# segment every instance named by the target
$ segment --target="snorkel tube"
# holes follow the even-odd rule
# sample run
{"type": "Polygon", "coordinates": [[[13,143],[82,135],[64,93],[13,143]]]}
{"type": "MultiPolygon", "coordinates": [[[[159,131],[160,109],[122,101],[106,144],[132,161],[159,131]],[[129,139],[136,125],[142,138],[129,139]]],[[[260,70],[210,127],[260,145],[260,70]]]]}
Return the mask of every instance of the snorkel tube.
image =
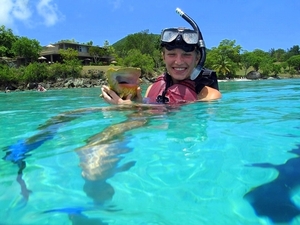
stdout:
{"type": "Polygon", "coordinates": [[[198,35],[198,45],[201,55],[201,57],[197,65],[194,69],[191,75],[191,80],[195,80],[200,73],[204,65],[206,58],[206,50],[204,41],[200,30],[198,26],[195,21],[191,18],[179,8],[176,8],[176,12],[193,27],[194,31],[196,31],[198,35]]]}

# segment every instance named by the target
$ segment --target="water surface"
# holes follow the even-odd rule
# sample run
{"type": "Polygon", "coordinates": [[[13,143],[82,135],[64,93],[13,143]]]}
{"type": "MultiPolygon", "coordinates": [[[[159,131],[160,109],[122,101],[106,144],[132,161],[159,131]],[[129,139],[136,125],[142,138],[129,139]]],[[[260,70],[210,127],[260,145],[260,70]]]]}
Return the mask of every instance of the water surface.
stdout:
{"type": "Polygon", "coordinates": [[[98,97],[100,88],[82,89],[52,90],[43,93],[29,92],[0,93],[0,122],[1,126],[0,145],[1,153],[0,170],[0,224],[93,224],[164,224],[168,225],[229,224],[300,224],[300,195],[299,191],[300,179],[299,164],[300,166],[300,127],[299,112],[300,80],[265,80],[261,81],[223,82],[219,84],[223,97],[219,100],[205,103],[201,102],[172,108],[158,107],[111,107],[98,97]]]}

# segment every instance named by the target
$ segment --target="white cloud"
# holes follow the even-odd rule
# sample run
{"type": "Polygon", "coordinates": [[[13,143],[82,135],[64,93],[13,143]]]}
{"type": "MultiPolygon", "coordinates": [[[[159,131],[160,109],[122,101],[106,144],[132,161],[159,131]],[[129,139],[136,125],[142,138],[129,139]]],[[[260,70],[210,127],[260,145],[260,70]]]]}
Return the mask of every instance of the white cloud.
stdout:
{"type": "Polygon", "coordinates": [[[26,0],[16,0],[14,3],[13,7],[11,12],[14,18],[21,20],[26,20],[30,18],[32,13],[30,11],[28,2],[30,1],[26,0]]]}
{"type": "Polygon", "coordinates": [[[57,23],[59,19],[58,15],[59,13],[58,9],[56,4],[52,3],[52,0],[40,0],[40,1],[37,5],[37,11],[40,16],[44,18],[44,21],[45,25],[50,26],[51,26],[57,23]]]}
{"type": "Polygon", "coordinates": [[[0,0],[0,26],[4,25],[8,27],[15,27],[16,23],[14,22],[19,21],[30,26],[36,26],[42,24],[48,26],[52,26],[56,24],[62,17],[60,13],[56,4],[51,0],[0,0]]]}
{"type": "Polygon", "coordinates": [[[0,0],[1,4],[0,11],[0,25],[10,26],[14,23],[13,22],[10,18],[10,12],[12,11],[13,5],[12,1],[10,0],[0,0]]]}

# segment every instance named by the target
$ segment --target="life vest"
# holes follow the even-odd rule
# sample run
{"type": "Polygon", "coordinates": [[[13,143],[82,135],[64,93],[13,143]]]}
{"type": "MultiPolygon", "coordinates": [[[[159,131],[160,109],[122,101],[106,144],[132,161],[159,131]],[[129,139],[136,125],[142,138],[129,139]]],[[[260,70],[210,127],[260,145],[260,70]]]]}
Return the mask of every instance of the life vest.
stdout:
{"type": "Polygon", "coordinates": [[[195,90],[195,82],[191,80],[187,80],[179,81],[179,83],[173,84],[169,87],[166,89],[167,82],[166,79],[166,75],[161,75],[156,79],[155,83],[152,84],[152,86],[149,91],[147,97],[147,102],[150,103],[161,103],[178,104],[183,103],[192,102],[197,100],[197,94],[195,90]],[[165,91],[165,94],[162,93],[165,91]],[[165,100],[162,99],[165,98],[165,100]]]}
{"type": "Polygon", "coordinates": [[[177,104],[197,101],[198,97],[197,96],[205,86],[209,86],[218,90],[218,86],[217,77],[215,71],[210,70],[206,69],[203,69],[197,78],[193,81],[189,79],[183,80],[175,84],[172,84],[170,75],[166,73],[158,77],[151,87],[146,97],[147,99],[147,103],[162,103],[177,104]]]}

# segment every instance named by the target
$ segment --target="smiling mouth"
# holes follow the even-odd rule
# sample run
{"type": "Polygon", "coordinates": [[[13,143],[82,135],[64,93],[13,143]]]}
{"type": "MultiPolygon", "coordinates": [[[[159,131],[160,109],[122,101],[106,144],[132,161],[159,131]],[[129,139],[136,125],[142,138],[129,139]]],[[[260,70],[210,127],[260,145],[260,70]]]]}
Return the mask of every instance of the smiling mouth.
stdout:
{"type": "Polygon", "coordinates": [[[173,69],[177,71],[183,71],[187,68],[182,68],[174,67],[173,69]]]}

